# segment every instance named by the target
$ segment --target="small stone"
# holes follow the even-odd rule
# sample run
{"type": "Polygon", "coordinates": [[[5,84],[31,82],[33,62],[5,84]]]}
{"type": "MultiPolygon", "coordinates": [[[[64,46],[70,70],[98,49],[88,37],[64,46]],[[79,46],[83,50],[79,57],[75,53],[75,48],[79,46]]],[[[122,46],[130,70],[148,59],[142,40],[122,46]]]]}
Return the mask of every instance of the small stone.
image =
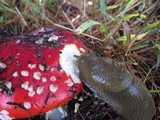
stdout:
{"type": "Polygon", "coordinates": [[[81,104],[77,103],[75,105],[74,113],[77,113],[78,109],[79,109],[80,105],[81,104]]]}

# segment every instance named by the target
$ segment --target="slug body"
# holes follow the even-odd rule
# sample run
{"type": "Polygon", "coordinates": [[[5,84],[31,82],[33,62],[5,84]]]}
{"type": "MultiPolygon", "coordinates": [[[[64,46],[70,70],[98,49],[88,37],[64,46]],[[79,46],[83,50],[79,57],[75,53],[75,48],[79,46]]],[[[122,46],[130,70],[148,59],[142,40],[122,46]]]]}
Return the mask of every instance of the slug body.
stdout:
{"type": "Polygon", "coordinates": [[[116,112],[117,112],[119,116],[117,119],[120,120],[151,120],[155,112],[155,105],[153,100],[147,89],[139,79],[127,71],[123,64],[122,64],[111,59],[107,59],[102,57],[100,57],[86,53],[86,54],[80,56],[78,60],[78,65],[80,73],[80,76],[82,80],[94,93],[97,97],[99,97],[113,107],[116,112]]]}

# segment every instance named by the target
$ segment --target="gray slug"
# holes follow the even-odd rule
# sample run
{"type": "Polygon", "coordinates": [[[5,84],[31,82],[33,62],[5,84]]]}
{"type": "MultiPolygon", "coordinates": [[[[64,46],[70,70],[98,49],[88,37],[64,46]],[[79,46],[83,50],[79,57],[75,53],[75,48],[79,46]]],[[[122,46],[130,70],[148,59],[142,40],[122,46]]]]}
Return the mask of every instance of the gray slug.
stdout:
{"type": "Polygon", "coordinates": [[[106,102],[113,107],[116,112],[117,112],[119,116],[117,119],[120,120],[151,120],[155,112],[155,105],[153,100],[147,89],[139,79],[127,71],[123,64],[120,63],[111,59],[100,57],[86,53],[85,54],[80,56],[78,59],[78,65],[80,73],[80,76],[83,82],[93,91],[95,95],[106,102]]]}

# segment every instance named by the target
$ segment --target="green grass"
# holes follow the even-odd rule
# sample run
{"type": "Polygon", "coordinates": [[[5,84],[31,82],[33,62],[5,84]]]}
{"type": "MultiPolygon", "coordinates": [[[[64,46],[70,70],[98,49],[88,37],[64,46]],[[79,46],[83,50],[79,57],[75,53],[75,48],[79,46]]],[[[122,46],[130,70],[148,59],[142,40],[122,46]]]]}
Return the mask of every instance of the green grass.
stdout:
{"type": "Polygon", "coordinates": [[[34,2],[30,0],[23,0],[18,2],[17,0],[2,0],[0,3],[0,14],[1,12],[0,21],[0,27],[3,27],[9,25],[12,27],[15,34],[20,33],[27,30],[23,30],[25,29],[30,30],[40,27],[44,25],[49,25],[49,23],[47,20],[47,18],[50,19],[52,18],[53,14],[51,15],[52,10],[56,10],[57,9],[56,5],[56,1],[47,0],[47,2],[44,0],[43,0],[40,2],[39,2],[40,0],[34,0],[34,2]],[[50,12],[47,11],[51,10],[50,11],[50,12]]]}

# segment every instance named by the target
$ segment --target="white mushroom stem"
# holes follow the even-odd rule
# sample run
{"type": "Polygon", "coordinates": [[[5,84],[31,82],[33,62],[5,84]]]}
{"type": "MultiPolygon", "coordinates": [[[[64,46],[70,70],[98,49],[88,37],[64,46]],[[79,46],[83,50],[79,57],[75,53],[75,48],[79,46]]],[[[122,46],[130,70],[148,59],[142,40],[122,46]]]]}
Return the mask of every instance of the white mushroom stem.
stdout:
{"type": "Polygon", "coordinates": [[[47,112],[45,118],[46,116],[46,120],[64,120],[64,119],[67,115],[67,113],[62,106],[59,107],[51,111],[47,112]]]}
{"type": "Polygon", "coordinates": [[[73,57],[76,55],[76,56],[80,56],[80,52],[76,45],[74,44],[68,44],[64,46],[63,50],[61,50],[62,54],[61,52],[60,57],[59,61],[60,59],[60,64],[62,68],[65,72],[67,75],[71,77],[74,83],[81,83],[80,79],[79,78],[79,71],[77,67],[78,66],[77,63],[77,58],[73,57]]]}

